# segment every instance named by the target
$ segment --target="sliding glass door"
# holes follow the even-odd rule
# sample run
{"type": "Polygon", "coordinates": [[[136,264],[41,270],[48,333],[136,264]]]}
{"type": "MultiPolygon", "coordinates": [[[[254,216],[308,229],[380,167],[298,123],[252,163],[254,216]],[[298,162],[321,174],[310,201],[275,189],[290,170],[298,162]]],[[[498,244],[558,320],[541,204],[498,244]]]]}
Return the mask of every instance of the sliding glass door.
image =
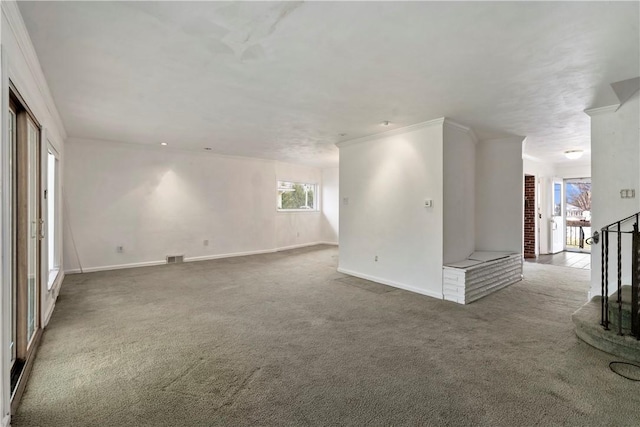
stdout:
{"type": "Polygon", "coordinates": [[[9,204],[12,252],[9,264],[11,271],[11,284],[10,288],[12,329],[11,336],[11,384],[13,396],[20,393],[24,386],[25,373],[29,371],[34,350],[37,346],[41,332],[40,309],[40,295],[42,276],[41,258],[43,253],[42,246],[44,235],[42,179],[41,140],[41,130],[37,121],[17,93],[12,89],[9,106],[9,137],[10,167],[9,180],[11,184],[7,200],[9,204]]]}
{"type": "Polygon", "coordinates": [[[6,253],[8,259],[6,264],[10,272],[6,277],[10,277],[9,289],[11,328],[11,339],[10,346],[11,358],[10,365],[12,369],[16,361],[17,355],[17,317],[16,264],[16,213],[17,207],[16,200],[16,188],[15,184],[16,172],[17,116],[15,104],[11,103],[9,110],[9,118],[8,129],[9,135],[8,142],[9,146],[7,151],[8,163],[7,161],[9,171],[5,176],[8,182],[6,200],[8,207],[6,211],[9,217],[6,222],[9,227],[9,235],[11,251],[6,253]]]}

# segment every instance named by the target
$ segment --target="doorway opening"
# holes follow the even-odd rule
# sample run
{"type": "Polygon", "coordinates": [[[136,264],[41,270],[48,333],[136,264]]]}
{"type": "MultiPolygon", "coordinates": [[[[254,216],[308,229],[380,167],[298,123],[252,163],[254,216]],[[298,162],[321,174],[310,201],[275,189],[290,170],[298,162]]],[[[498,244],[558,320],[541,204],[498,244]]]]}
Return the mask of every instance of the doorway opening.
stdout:
{"type": "Polygon", "coordinates": [[[536,241],[536,233],[537,229],[536,224],[536,177],[532,175],[525,175],[524,180],[524,249],[523,254],[525,258],[535,258],[537,254],[536,241]]]}

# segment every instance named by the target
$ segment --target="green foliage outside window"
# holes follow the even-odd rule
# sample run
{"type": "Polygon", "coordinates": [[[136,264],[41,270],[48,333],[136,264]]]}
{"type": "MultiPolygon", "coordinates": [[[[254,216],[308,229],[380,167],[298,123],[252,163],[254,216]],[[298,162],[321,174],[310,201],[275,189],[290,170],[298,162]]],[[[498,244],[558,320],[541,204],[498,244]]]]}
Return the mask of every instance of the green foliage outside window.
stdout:
{"type": "Polygon", "coordinates": [[[279,182],[279,190],[281,201],[279,209],[299,209],[303,210],[308,209],[310,210],[315,209],[315,193],[314,195],[315,185],[285,182],[279,182]]]}

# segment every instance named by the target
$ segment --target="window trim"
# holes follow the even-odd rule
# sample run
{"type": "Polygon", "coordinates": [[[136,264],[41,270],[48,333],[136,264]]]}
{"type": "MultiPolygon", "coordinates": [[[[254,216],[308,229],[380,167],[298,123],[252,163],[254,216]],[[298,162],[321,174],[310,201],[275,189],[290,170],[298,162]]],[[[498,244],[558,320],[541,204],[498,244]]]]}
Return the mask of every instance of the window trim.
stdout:
{"type": "Polygon", "coordinates": [[[59,277],[62,269],[62,241],[61,230],[62,224],[60,220],[61,216],[61,193],[60,160],[60,156],[58,151],[52,142],[46,137],[46,145],[47,159],[50,153],[55,159],[55,165],[54,188],[53,192],[54,224],[50,224],[49,201],[50,191],[48,178],[49,172],[49,165],[47,161],[47,197],[46,201],[47,205],[47,228],[46,232],[47,246],[47,291],[52,292],[59,277]],[[52,256],[48,253],[52,246],[54,251],[53,258],[57,268],[52,268],[49,262],[52,256]],[[53,225],[53,236],[50,232],[50,225],[53,225]],[[53,239],[53,244],[51,244],[49,239],[53,239]]]}

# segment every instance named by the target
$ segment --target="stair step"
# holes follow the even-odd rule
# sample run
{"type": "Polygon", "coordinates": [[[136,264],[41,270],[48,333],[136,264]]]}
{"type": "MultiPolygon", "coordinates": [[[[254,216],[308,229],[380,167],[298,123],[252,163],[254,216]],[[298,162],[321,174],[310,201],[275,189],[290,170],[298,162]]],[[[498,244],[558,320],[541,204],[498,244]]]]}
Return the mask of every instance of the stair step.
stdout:
{"type": "Polygon", "coordinates": [[[600,324],[600,297],[596,297],[583,306],[572,315],[572,319],[575,326],[575,330],[578,337],[587,343],[601,350],[636,362],[640,362],[640,340],[627,334],[622,336],[618,335],[615,330],[605,330],[600,324]]]}
{"type": "MultiPolygon", "coordinates": [[[[626,285],[621,288],[621,295],[622,327],[623,331],[630,331],[631,327],[631,286],[626,285]]],[[[617,329],[619,322],[619,306],[617,300],[617,292],[614,292],[609,298],[609,304],[608,308],[610,328],[617,329]]]]}

